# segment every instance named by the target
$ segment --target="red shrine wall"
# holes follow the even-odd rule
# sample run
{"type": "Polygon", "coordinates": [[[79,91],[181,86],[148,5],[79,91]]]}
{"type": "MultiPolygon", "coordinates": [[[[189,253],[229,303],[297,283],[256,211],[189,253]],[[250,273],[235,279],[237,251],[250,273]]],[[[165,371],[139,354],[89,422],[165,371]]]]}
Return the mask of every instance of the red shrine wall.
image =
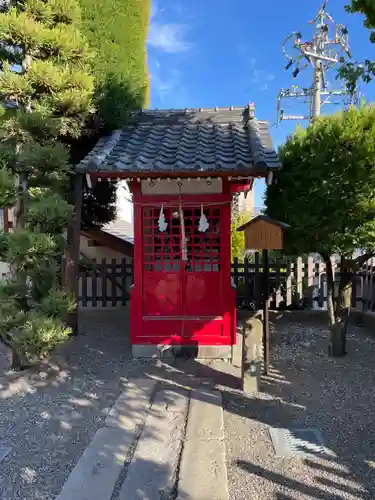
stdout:
{"type": "Polygon", "coordinates": [[[230,239],[231,193],[222,194],[222,180],[181,180],[164,181],[150,180],[141,183],[134,195],[135,248],[134,288],[131,299],[131,341],[133,345],[202,345],[209,346],[232,345],[235,341],[235,291],[231,286],[230,263],[230,239]],[[148,194],[151,189],[159,194],[148,194]]]}

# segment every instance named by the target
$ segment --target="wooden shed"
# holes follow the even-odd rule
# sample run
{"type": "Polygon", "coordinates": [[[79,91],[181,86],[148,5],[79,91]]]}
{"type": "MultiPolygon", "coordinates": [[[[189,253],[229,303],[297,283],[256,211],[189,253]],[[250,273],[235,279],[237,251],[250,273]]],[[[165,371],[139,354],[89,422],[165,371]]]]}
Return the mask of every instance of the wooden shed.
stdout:
{"type": "Polygon", "coordinates": [[[284,231],[289,225],[264,215],[259,215],[238,228],[237,231],[245,231],[245,249],[250,250],[260,250],[264,249],[271,250],[279,250],[283,249],[284,231]]]}

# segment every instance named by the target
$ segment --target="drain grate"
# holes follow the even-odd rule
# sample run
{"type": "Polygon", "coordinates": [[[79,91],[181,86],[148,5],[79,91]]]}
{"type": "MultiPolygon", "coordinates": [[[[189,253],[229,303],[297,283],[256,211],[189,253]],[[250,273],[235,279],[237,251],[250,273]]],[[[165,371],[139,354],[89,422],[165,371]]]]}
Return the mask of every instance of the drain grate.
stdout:
{"type": "Polygon", "coordinates": [[[9,454],[12,448],[0,445],[0,462],[5,459],[8,454],[9,454]]]}
{"type": "Polygon", "coordinates": [[[334,457],[335,455],[332,451],[325,447],[323,438],[321,433],[319,430],[311,428],[302,429],[284,428],[274,428],[270,427],[269,431],[272,443],[277,457],[301,457],[305,458],[312,457],[334,457]]]}

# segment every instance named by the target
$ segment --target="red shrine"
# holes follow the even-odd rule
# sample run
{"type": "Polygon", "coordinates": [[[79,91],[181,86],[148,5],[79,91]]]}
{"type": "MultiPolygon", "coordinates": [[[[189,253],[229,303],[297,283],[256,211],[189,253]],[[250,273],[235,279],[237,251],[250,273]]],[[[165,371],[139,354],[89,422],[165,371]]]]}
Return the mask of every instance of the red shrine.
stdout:
{"type": "Polygon", "coordinates": [[[133,194],[134,212],[134,284],[131,290],[130,312],[131,340],[134,355],[147,357],[171,346],[175,349],[187,346],[198,348],[205,346],[230,348],[236,340],[236,293],[231,280],[230,243],[231,205],[234,194],[252,189],[254,177],[269,178],[280,165],[269,136],[267,123],[255,120],[252,105],[244,108],[169,110],[144,111],[135,115],[133,123],[109,137],[101,139],[92,151],[79,166],[79,171],[89,173],[92,179],[107,177],[126,179],[133,194]]]}

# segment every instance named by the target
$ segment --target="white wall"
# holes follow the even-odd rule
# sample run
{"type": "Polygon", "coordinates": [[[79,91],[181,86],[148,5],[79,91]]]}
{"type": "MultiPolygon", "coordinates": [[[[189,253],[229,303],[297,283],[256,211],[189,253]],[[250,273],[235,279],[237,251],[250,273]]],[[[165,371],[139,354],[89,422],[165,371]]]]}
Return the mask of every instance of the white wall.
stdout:
{"type": "Polygon", "coordinates": [[[4,278],[5,276],[9,271],[9,266],[8,264],[4,262],[0,262],[0,279],[4,278]]]}
{"type": "Polygon", "coordinates": [[[104,258],[110,263],[111,259],[115,259],[119,264],[124,257],[126,260],[128,264],[132,261],[130,257],[119,252],[117,252],[105,246],[88,246],[89,239],[84,236],[81,236],[80,243],[80,252],[85,256],[90,259],[96,259],[98,263],[104,258]]]}
{"type": "Polygon", "coordinates": [[[254,195],[252,189],[249,193],[248,191],[246,198],[245,197],[245,193],[240,193],[239,200],[239,211],[243,213],[249,213],[253,214],[254,206],[254,195]]]}
{"type": "Polygon", "coordinates": [[[117,208],[117,216],[122,219],[132,224],[133,224],[133,204],[131,200],[131,194],[128,187],[126,181],[119,181],[117,188],[117,198],[116,202],[117,208]]]}

